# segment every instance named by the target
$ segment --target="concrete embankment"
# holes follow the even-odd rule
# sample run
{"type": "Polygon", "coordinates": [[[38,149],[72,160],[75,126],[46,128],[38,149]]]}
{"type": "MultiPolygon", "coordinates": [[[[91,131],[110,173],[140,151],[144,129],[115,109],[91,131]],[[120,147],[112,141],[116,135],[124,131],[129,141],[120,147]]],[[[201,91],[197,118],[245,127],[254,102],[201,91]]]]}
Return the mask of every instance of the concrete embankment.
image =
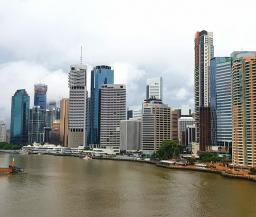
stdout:
{"type": "Polygon", "coordinates": [[[227,178],[236,179],[241,179],[251,181],[256,182],[256,176],[254,175],[249,175],[245,176],[233,174],[228,173],[224,172],[221,172],[221,175],[227,178]]]}
{"type": "Polygon", "coordinates": [[[93,157],[93,159],[102,160],[122,161],[136,162],[140,163],[155,164],[155,165],[159,162],[157,161],[149,161],[134,159],[122,158],[118,158],[102,157],[93,157]]]}
{"type": "Polygon", "coordinates": [[[219,174],[222,172],[220,171],[219,171],[207,168],[192,167],[190,166],[169,166],[158,164],[156,164],[156,166],[165,168],[169,169],[182,170],[187,170],[200,172],[204,172],[211,173],[219,174]]]}
{"type": "Polygon", "coordinates": [[[19,150],[0,150],[0,152],[4,153],[17,154],[19,153],[19,150]]]}

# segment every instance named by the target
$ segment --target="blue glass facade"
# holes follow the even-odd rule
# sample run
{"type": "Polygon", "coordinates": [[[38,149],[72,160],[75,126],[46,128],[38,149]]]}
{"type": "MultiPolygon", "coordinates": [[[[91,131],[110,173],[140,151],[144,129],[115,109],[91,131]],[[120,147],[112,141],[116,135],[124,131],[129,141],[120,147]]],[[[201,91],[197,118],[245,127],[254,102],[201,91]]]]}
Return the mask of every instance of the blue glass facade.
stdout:
{"type": "Polygon", "coordinates": [[[43,109],[46,109],[46,99],[47,85],[43,84],[36,84],[34,87],[34,106],[38,106],[43,109]]]}
{"type": "Polygon", "coordinates": [[[232,140],[232,104],[231,100],[232,100],[231,90],[232,70],[232,62],[230,57],[216,57],[211,60],[210,69],[210,100],[211,114],[212,144],[220,146],[231,146],[232,140]]]}
{"type": "Polygon", "coordinates": [[[111,68],[110,66],[106,66],[102,65],[103,66],[96,66],[91,72],[91,88],[90,109],[90,122],[89,143],[92,144],[99,144],[99,125],[100,127],[99,118],[99,93],[100,89],[103,84],[113,84],[114,82],[114,72],[111,68]]]}
{"type": "Polygon", "coordinates": [[[11,135],[10,142],[13,144],[23,144],[21,145],[27,144],[28,140],[28,124],[29,112],[30,98],[25,89],[20,89],[22,90],[17,90],[12,98],[11,113],[11,125],[10,130],[11,135]]]}

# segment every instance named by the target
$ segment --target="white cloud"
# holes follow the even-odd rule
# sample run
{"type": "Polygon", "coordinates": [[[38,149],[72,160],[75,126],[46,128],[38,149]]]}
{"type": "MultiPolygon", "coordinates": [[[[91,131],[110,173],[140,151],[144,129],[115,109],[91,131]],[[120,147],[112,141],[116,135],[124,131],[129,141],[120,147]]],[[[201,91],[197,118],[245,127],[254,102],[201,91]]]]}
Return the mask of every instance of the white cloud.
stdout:
{"type": "Polygon", "coordinates": [[[0,119],[3,119],[7,122],[9,122],[10,113],[11,105],[11,98],[14,94],[17,89],[26,89],[30,97],[31,105],[33,105],[34,89],[34,84],[39,83],[44,83],[48,85],[48,89],[47,98],[50,100],[58,100],[62,97],[68,97],[67,74],[60,70],[50,70],[38,64],[24,61],[19,61],[17,62],[10,62],[0,65],[0,72],[2,79],[0,79],[0,85],[1,89],[0,94],[0,119]]]}

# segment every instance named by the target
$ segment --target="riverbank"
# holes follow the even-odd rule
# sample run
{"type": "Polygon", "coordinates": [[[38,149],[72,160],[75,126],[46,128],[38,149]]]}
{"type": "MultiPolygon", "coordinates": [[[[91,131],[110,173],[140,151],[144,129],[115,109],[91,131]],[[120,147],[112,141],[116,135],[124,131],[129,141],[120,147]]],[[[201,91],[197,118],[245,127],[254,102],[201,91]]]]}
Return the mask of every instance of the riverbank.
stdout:
{"type": "Polygon", "coordinates": [[[212,173],[223,176],[223,177],[228,178],[237,179],[241,179],[249,181],[256,182],[256,175],[251,175],[244,173],[240,173],[231,169],[222,167],[221,169],[219,168],[209,168],[199,167],[192,165],[183,166],[179,165],[164,165],[159,162],[161,161],[148,161],[136,159],[121,158],[105,157],[93,157],[93,159],[99,160],[103,160],[122,161],[127,161],[131,162],[144,163],[154,165],[158,167],[169,169],[178,170],[201,172],[212,173]]]}
{"type": "MultiPolygon", "coordinates": [[[[172,164],[170,165],[162,164],[161,161],[157,161],[145,160],[134,157],[122,156],[115,156],[117,157],[109,156],[110,157],[104,156],[98,156],[100,157],[94,156],[93,159],[98,160],[102,160],[121,161],[125,161],[149,164],[168,169],[181,170],[188,170],[197,172],[201,172],[212,173],[220,175],[226,178],[241,179],[256,182],[256,175],[251,175],[247,172],[243,170],[237,171],[234,170],[227,167],[220,167],[220,166],[208,168],[209,167],[201,167],[194,165],[176,165],[172,164]]],[[[63,156],[82,157],[81,155],[77,154],[72,154],[48,153],[42,153],[40,154],[59,156],[63,156]]],[[[0,152],[4,153],[15,154],[19,154],[19,150],[0,150],[0,152]]]]}
{"type": "Polygon", "coordinates": [[[0,149],[0,152],[5,153],[15,154],[19,154],[20,152],[20,150],[6,150],[0,149]]]}

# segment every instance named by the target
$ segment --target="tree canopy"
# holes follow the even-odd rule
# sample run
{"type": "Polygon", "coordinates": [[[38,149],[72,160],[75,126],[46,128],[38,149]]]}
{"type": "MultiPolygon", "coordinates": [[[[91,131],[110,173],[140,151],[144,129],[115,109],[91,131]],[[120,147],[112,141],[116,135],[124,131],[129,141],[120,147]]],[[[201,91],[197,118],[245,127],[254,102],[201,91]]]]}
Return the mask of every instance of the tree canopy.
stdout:
{"type": "Polygon", "coordinates": [[[21,148],[21,146],[19,145],[15,145],[4,142],[0,142],[0,149],[5,150],[17,150],[21,148]]]}
{"type": "Polygon", "coordinates": [[[161,160],[165,160],[179,157],[180,152],[181,154],[182,148],[180,145],[178,145],[176,141],[170,140],[164,140],[161,145],[158,151],[154,154],[154,158],[157,158],[161,160]]]}
{"type": "Polygon", "coordinates": [[[222,161],[222,157],[221,159],[218,155],[218,153],[204,152],[199,154],[200,160],[202,162],[218,162],[222,161]]]}

